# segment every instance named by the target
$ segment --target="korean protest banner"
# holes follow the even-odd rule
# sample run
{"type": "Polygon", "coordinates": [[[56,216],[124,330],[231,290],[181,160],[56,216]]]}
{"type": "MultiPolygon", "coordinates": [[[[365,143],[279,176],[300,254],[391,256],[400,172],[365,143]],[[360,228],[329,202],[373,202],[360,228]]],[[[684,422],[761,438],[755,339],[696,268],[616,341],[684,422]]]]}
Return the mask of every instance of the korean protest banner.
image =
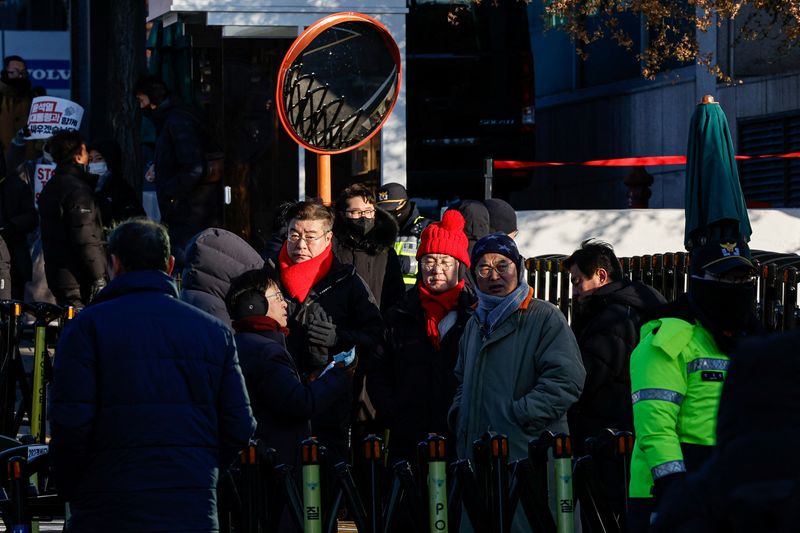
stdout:
{"type": "Polygon", "coordinates": [[[79,130],[84,111],[81,106],[69,100],[50,96],[41,96],[33,99],[28,118],[28,127],[31,133],[29,139],[47,139],[57,132],[64,130],[79,130]]]}

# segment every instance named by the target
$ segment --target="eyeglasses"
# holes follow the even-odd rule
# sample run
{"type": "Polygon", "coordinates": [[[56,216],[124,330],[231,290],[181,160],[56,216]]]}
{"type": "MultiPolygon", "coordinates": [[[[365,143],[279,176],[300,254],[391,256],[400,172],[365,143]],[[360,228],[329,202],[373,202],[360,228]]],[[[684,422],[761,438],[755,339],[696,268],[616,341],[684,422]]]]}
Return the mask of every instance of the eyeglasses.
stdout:
{"type": "Polygon", "coordinates": [[[476,271],[479,277],[484,278],[490,277],[492,272],[495,271],[501,276],[505,274],[511,269],[512,263],[510,262],[501,262],[493,266],[485,264],[477,267],[476,271]]]}
{"type": "Polygon", "coordinates": [[[288,241],[293,244],[297,244],[301,240],[305,241],[307,245],[311,244],[326,236],[331,230],[327,230],[319,236],[312,236],[302,235],[298,233],[290,233],[287,238],[288,241]]]}
{"type": "Polygon", "coordinates": [[[423,262],[421,266],[424,271],[429,272],[434,272],[437,267],[444,272],[448,272],[453,270],[456,266],[455,262],[451,262],[447,261],[438,263],[434,261],[427,261],[423,262]]]}
{"type": "Polygon", "coordinates": [[[285,299],[284,295],[279,291],[270,295],[270,294],[264,295],[267,300],[275,298],[274,299],[279,302],[283,302],[285,299]]]}
{"type": "Polygon", "coordinates": [[[373,218],[376,211],[373,207],[369,209],[361,210],[346,210],[345,215],[349,218],[357,219],[358,218],[373,218]]]}

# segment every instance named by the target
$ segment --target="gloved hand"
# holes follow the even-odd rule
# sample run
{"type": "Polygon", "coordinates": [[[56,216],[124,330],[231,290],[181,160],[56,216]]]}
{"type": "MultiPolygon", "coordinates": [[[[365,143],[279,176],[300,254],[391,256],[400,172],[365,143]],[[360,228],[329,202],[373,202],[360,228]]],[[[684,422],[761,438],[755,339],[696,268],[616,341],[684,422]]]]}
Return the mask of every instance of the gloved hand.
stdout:
{"type": "Polygon", "coordinates": [[[320,311],[312,316],[307,329],[308,337],[311,343],[321,346],[331,347],[335,345],[338,338],[336,325],[333,322],[332,318],[323,311],[319,310],[320,311]]]}
{"type": "Polygon", "coordinates": [[[667,475],[655,480],[652,491],[655,505],[657,506],[668,492],[673,485],[680,485],[680,484],[686,476],[686,472],[678,472],[667,475]]]}
{"type": "Polygon", "coordinates": [[[102,289],[106,287],[107,283],[103,277],[94,281],[91,287],[90,294],[90,301],[94,300],[96,296],[102,289]]]}

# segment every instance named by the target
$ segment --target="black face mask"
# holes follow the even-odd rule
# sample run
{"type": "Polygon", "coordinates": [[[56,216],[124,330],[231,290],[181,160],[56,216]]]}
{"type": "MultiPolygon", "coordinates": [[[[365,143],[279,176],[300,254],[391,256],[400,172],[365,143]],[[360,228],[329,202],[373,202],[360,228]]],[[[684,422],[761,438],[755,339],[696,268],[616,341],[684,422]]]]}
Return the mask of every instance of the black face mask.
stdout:
{"type": "Polygon", "coordinates": [[[11,79],[7,77],[7,73],[3,70],[2,77],[2,81],[9,86],[15,89],[19,93],[26,93],[30,91],[31,87],[31,81],[27,78],[17,78],[11,79]]]}
{"type": "Polygon", "coordinates": [[[347,219],[348,227],[349,231],[354,237],[361,238],[365,236],[374,228],[375,220],[374,218],[361,217],[356,219],[347,219]]]}
{"type": "Polygon", "coordinates": [[[750,333],[755,322],[755,283],[744,283],[734,284],[702,279],[692,278],[691,283],[690,297],[693,305],[699,310],[701,323],[717,336],[721,335],[731,338],[750,333]]]}
{"type": "Polygon", "coordinates": [[[396,210],[391,212],[391,213],[395,218],[400,226],[403,226],[407,221],[411,214],[412,208],[411,202],[408,201],[400,208],[396,210]]]}

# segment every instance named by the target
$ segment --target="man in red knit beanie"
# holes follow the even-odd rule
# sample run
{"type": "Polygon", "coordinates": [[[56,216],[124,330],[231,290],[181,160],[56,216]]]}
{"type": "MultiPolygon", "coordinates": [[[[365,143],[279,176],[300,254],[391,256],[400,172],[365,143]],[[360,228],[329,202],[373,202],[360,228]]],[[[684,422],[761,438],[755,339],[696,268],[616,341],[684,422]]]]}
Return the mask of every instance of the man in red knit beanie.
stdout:
{"type": "Polygon", "coordinates": [[[445,211],[442,221],[430,224],[422,233],[416,257],[420,265],[417,284],[407,295],[405,301],[386,312],[387,335],[386,350],[377,367],[368,372],[367,385],[379,418],[390,430],[390,461],[414,460],[416,445],[431,432],[450,437],[447,427],[447,412],[454,396],[457,384],[453,371],[458,355],[459,341],[467,321],[471,315],[472,297],[464,288],[463,270],[469,267],[468,240],[464,230],[464,218],[457,210],[445,211]]]}

